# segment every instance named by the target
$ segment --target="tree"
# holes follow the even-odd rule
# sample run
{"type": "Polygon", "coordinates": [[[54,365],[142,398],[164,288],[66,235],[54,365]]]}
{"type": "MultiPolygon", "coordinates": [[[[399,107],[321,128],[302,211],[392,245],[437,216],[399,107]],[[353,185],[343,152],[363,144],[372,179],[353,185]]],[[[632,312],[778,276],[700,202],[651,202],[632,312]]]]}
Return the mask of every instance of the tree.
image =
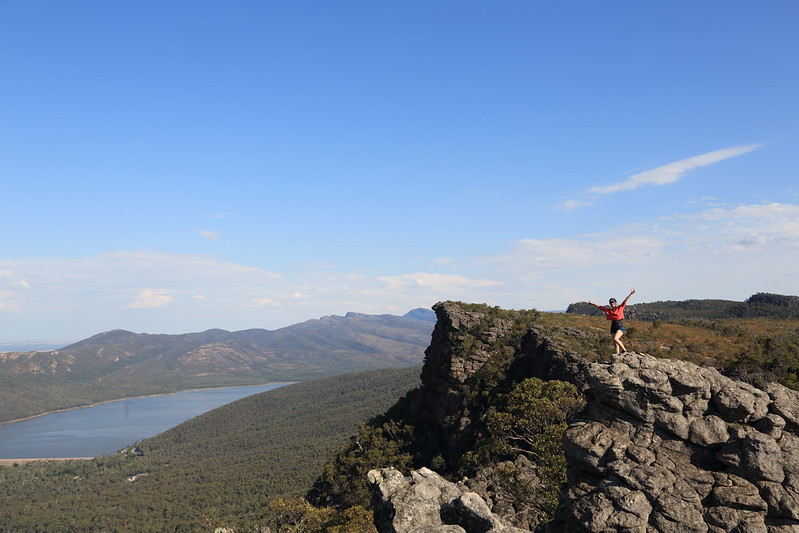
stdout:
{"type": "MultiPolygon", "coordinates": [[[[565,458],[562,447],[562,437],[567,425],[567,419],[582,408],[585,402],[575,386],[569,383],[554,380],[545,382],[537,378],[528,378],[519,383],[508,396],[504,409],[490,408],[487,418],[488,428],[497,443],[496,449],[503,455],[510,456],[521,454],[527,457],[536,464],[538,477],[542,484],[538,495],[530,495],[547,514],[554,515],[560,485],[565,481],[565,458]]],[[[508,485],[519,486],[519,481],[514,470],[505,473],[508,485]]]]}

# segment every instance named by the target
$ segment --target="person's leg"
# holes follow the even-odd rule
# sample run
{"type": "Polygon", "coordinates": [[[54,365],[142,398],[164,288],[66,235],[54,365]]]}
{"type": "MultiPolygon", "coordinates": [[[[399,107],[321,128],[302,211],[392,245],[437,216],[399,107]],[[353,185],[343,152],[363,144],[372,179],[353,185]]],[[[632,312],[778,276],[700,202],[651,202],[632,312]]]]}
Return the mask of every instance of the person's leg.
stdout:
{"type": "Polygon", "coordinates": [[[610,334],[614,349],[616,354],[619,354],[620,349],[617,340],[617,334],[619,333],[620,329],[618,326],[616,321],[613,321],[610,328],[610,334]]]}
{"type": "Polygon", "coordinates": [[[615,345],[616,353],[625,352],[627,351],[626,348],[622,342],[621,339],[624,333],[624,329],[619,329],[614,333],[613,340],[615,345]]]}

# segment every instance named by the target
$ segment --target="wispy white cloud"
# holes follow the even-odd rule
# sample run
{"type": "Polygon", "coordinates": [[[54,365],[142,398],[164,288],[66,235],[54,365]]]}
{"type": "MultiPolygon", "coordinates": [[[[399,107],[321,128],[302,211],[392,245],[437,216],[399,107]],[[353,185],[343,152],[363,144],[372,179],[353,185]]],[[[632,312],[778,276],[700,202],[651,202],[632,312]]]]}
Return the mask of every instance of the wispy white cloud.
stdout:
{"type": "Polygon", "coordinates": [[[771,203],[767,204],[745,205],[732,208],[713,208],[697,214],[671,217],[676,228],[680,227],[685,237],[685,243],[696,247],[700,247],[707,253],[719,253],[753,251],[778,247],[788,250],[799,248],[799,206],[790,204],[771,203]]]}
{"type": "Polygon", "coordinates": [[[434,291],[446,292],[465,288],[486,287],[502,285],[502,281],[497,281],[482,279],[474,279],[459,275],[446,275],[434,273],[415,273],[396,276],[388,276],[378,277],[378,280],[386,284],[389,290],[403,290],[414,287],[434,291]]]}
{"type": "Polygon", "coordinates": [[[677,182],[689,171],[747,153],[759,148],[759,144],[753,144],[728,148],[692,157],[636,174],[623,181],[603,186],[591,187],[587,192],[592,194],[603,195],[632,190],[647,186],[660,186],[677,182]]]}
{"type": "MultiPolygon", "coordinates": [[[[604,232],[556,239],[526,239],[516,242],[509,252],[481,259],[479,264],[493,273],[495,278],[505,280],[508,288],[520,294],[538,294],[544,299],[553,295],[575,294],[579,298],[585,298],[585,291],[623,284],[623,291],[642,283],[648,287],[648,300],[712,297],[727,297],[735,293],[744,298],[759,290],[795,293],[794,266],[799,260],[799,205],[770,203],[726,208],[712,208],[696,214],[661,217],[645,223],[629,224],[604,232]]],[[[504,296],[511,302],[518,298],[510,292],[504,296]]]]}
{"type": "Polygon", "coordinates": [[[557,209],[565,211],[573,211],[580,208],[589,206],[593,205],[593,202],[584,201],[576,200],[568,200],[557,206],[556,205],[557,209]]]}
{"type": "Polygon", "coordinates": [[[251,304],[255,307],[279,307],[281,303],[271,298],[255,298],[251,300],[251,304]]]}
{"type": "Polygon", "coordinates": [[[15,297],[13,291],[0,290],[0,312],[4,312],[17,313],[21,312],[21,307],[14,297],[15,297]]]}
{"type": "Polygon", "coordinates": [[[644,233],[638,226],[632,235],[624,231],[610,231],[605,233],[553,239],[524,239],[515,243],[511,251],[503,254],[482,259],[480,264],[496,270],[502,278],[509,277],[517,281],[528,282],[532,280],[541,279],[554,272],[589,270],[604,265],[627,265],[646,262],[657,256],[670,242],[661,235],[644,233]]]}
{"type": "Polygon", "coordinates": [[[690,249],[706,255],[709,251],[728,253],[749,249],[768,247],[799,247],[799,205],[770,203],[740,206],[732,208],[713,208],[696,214],[661,217],[644,224],[630,224],[604,232],[566,238],[546,239],[525,239],[518,241],[510,252],[484,259],[485,263],[495,265],[505,271],[528,272],[533,275],[564,269],[579,269],[608,264],[625,265],[662,260],[664,255],[679,250],[686,254],[690,249]]]}
{"type": "Polygon", "coordinates": [[[586,198],[576,199],[570,199],[555,207],[560,210],[571,211],[594,204],[590,199],[621,192],[630,191],[649,186],[662,186],[678,182],[690,171],[716,163],[753,151],[762,145],[752,144],[727,148],[691,157],[636,174],[622,181],[605,185],[591,187],[585,191],[586,198]]]}
{"type": "MultiPolygon", "coordinates": [[[[13,279],[6,283],[7,290],[0,290],[0,312],[9,312],[18,313],[22,311],[22,307],[25,300],[24,292],[28,292],[32,287],[29,281],[22,279],[13,279]]],[[[0,277],[13,278],[15,274],[12,270],[8,269],[0,270],[0,277]]]]}
{"type": "Polygon", "coordinates": [[[219,232],[211,230],[201,230],[199,232],[200,236],[206,239],[219,242],[222,240],[219,232]]]}
{"type": "Polygon", "coordinates": [[[111,320],[118,309],[156,308],[169,304],[193,305],[188,314],[204,312],[198,305],[207,303],[225,308],[223,302],[229,302],[260,288],[284,284],[280,274],[255,267],[228,262],[210,256],[158,252],[146,250],[106,252],[92,257],[74,258],[54,258],[0,259],[0,269],[8,271],[11,278],[17,280],[6,284],[22,290],[7,291],[14,298],[13,305],[7,300],[6,309],[30,309],[30,313],[51,314],[61,312],[70,313],[83,312],[101,314],[111,320]]]}
{"type": "Polygon", "coordinates": [[[172,291],[165,289],[141,289],[136,295],[134,300],[129,304],[126,307],[130,309],[150,309],[163,307],[173,303],[175,299],[171,294],[172,291]]]}

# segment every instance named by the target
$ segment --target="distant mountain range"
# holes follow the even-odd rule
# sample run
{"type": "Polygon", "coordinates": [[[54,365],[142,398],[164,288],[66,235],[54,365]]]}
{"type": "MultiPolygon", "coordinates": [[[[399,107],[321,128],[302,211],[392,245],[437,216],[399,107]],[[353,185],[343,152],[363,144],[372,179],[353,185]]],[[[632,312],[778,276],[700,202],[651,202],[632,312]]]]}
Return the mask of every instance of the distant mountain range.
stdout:
{"type": "Polygon", "coordinates": [[[196,387],[208,387],[273,381],[299,381],[348,372],[379,368],[415,366],[422,363],[425,349],[429,344],[436,316],[431,310],[416,309],[403,316],[349,313],[345,316],[327,316],[275,330],[254,329],[232,332],[219,329],[176,335],[135,333],[123,330],[105,332],[56,350],[15,353],[0,353],[0,422],[41,412],[134,395],[160,393],[196,387]]]}

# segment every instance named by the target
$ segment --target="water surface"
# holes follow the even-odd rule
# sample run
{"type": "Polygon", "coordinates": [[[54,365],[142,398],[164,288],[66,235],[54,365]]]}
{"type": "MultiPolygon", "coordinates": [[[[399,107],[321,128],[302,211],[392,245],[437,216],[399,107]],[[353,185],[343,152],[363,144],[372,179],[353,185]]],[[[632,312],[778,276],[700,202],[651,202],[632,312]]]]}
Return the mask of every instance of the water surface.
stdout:
{"type": "Polygon", "coordinates": [[[0,459],[92,457],[115,452],[135,442],[158,434],[187,420],[215,408],[250,395],[280,387],[286,383],[274,383],[262,385],[193,390],[166,395],[123,399],[89,407],[53,413],[26,420],[0,425],[0,459]]]}

